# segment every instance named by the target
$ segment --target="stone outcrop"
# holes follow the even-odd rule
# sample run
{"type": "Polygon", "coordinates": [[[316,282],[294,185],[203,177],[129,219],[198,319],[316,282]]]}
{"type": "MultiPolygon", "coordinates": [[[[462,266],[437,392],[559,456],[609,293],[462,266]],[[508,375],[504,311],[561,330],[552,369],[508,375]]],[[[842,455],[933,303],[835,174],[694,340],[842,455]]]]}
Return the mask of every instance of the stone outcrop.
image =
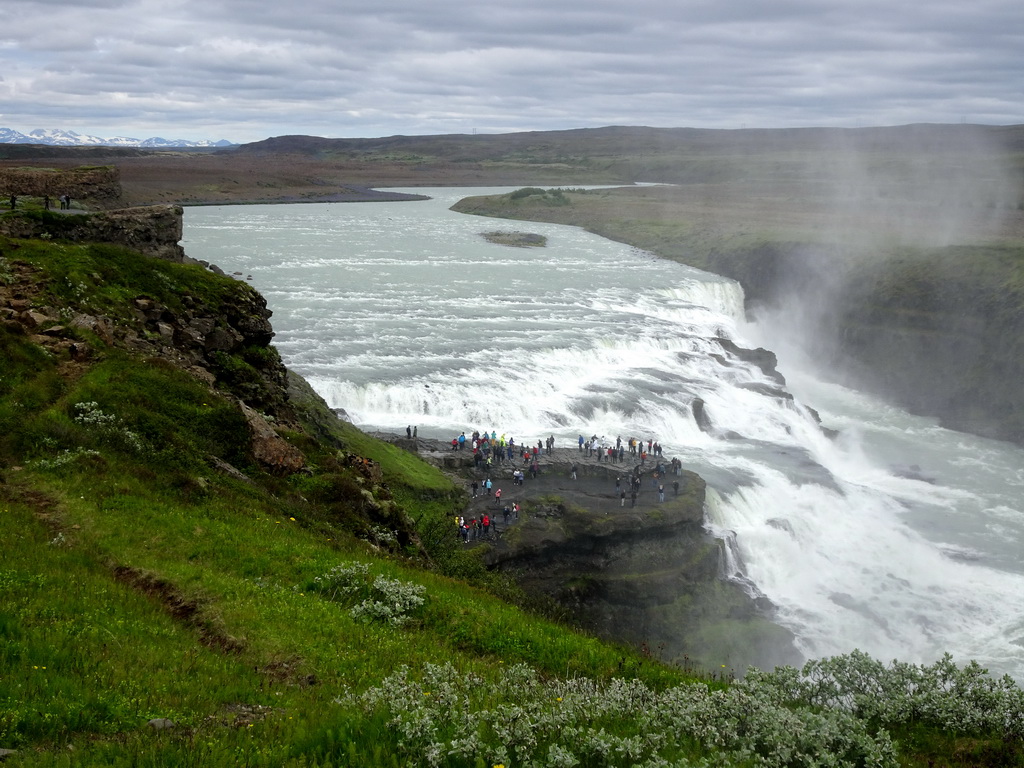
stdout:
{"type": "Polygon", "coordinates": [[[774,352],[763,348],[749,349],[741,347],[731,340],[720,337],[716,340],[725,352],[748,364],[755,366],[768,378],[773,379],[779,386],[785,386],[786,382],[784,377],[777,369],[777,358],[774,352]]]}
{"type": "Polygon", "coordinates": [[[123,245],[146,255],[180,263],[186,259],[185,252],[179,243],[183,235],[183,209],[176,205],[161,205],[142,208],[121,209],[79,217],[83,222],[71,232],[71,239],[79,239],[113,243],[123,245]]]}
{"type": "Polygon", "coordinates": [[[121,196],[120,172],[118,168],[111,166],[85,166],[71,169],[31,168],[10,168],[0,169],[0,192],[6,197],[11,195],[43,198],[48,195],[56,208],[59,196],[68,195],[74,200],[88,200],[91,207],[98,208],[117,207],[121,196]]]}
{"type": "Polygon", "coordinates": [[[47,306],[34,295],[37,282],[33,267],[19,261],[12,265],[11,280],[0,285],[0,321],[9,331],[27,335],[56,355],[81,364],[96,358],[104,346],[124,348],[154,359],[164,360],[237,399],[250,427],[254,457],[268,470],[284,474],[297,471],[305,465],[303,455],[278,435],[267,416],[287,425],[293,413],[288,400],[287,371],[276,351],[269,344],[274,335],[265,299],[247,284],[234,281],[231,290],[221,293],[220,306],[213,307],[188,294],[179,296],[179,304],[172,308],[145,295],[133,299],[125,316],[113,317],[79,308],[47,306]]]}
{"type": "Polygon", "coordinates": [[[303,468],[305,459],[302,453],[278,435],[263,416],[243,403],[240,407],[251,432],[253,456],[265,467],[274,472],[281,474],[291,474],[303,468]]]}
{"type": "Polygon", "coordinates": [[[484,562],[491,568],[509,573],[528,594],[559,606],[569,620],[604,638],[644,647],[667,660],[718,668],[723,663],[740,672],[750,664],[767,668],[779,663],[800,663],[789,633],[770,621],[773,607],[768,601],[753,597],[749,586],[724,577],[722,542],[706,529],[704,519],[705,481],[693,472],[664,475],[665,501],[659,500],[654,479],[654,459],[637,468],[628,453],[624,463],[601,461],[569,447],[540,455],[541,472],[536,478],[527,473],[523,486],[512,485],[508,477],[512,466],[504,463],[490,470],[474,469],[470,450],[454,451],[444,441],[391,436],[390,441],[471,482],[493,477],[495,489],[502,488],[502,505],[483,492],[471,499],[464,513],[468,518],[488,514],[496,521],[497,535],[482,541],[484,562]],[[620,497],[631,473],[641,471],[641,490],[634,505],[629,495],[620,497]],[[505,525],[502,506],[513,501],[521,506],[520,516],[505,525]],[[577,467],[576,480],[570,476],[573,464],[577,467]]]}
{"type": "Polygon", "coordinates": [[[38,198],[31,210],[24,208],[0,219],[0,234],[21,238],[52,238],[84,242],[98,242],[118,244],[157,258],[178,262],[187,260],[180,243],[183,232],[183,209],[177,205],[161,205],[128,208],[118,207],[121,199],[120,172],[115,166],[100,166],[69,169],[29,168],[0,169],[0,191],[6,196],[38,198]],[[58,208],[58,198],[67,194],[76,202],[84,202],[90,209],[103,211],[90,213],[78,208],[65,211],[58,208]],[[43,198],[50,198],[50,210],[43,209],[43,198]]]}
{"type": "Polygon", "coordinates": [[[643,477],[641,494],[634,508],[629,497],[621,507],[609,467],[607,476],[598,468],[572,481],[566,472],[555,471],[557,488],[546,484],[542,495],[528,498],[522,519],[485,554],[489,566],[512,573],[527,592],[548,597],[567,610],[571,619],[596,635],[644,648],[668,660],[718,666],[723,663],[742,672],[748,665],[765,666],[798,660],[789,634],[769,621],[770,603],[751,599],[743,585],[723,578],[721,543],[705,529],[703,515],[705,482],[695,474],[684,471],[678,496],[668,482],[665,502],[659,502],[649,473],[643,477]]]}
{"type": "Polygon", "coordinates": [[[176,205],[160,205],[151,207],[121,209],[95,213],[82,213],[38,212],[34,215],[10,215],[0,218],[0,234],[18,238],[36,238],[69,240],[77,242],[98,242],[122,245],[149,256],[179,263],[187,259],[180,243],[183,231],[183,209],[176,205]]]}

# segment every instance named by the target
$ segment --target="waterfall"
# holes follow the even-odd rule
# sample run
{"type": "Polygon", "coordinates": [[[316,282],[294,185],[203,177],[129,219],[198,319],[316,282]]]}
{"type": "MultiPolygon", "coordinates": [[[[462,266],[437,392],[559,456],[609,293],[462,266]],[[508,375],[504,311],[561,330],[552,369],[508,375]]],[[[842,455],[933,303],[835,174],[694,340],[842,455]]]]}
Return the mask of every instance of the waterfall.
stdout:
{"type": "Polygon", "coordinates": [[[823,384],[807,368],[782,366],[786,387],[741,350],[774,347],[775,338],[744,322],[742,290],[735,282],[663,260],[573,228],[534,223],[518,225],[547,236],[547,248],[512,248],[486,242],[480,235],[489,223],[446,210],[456,198],[484,190],[432,190],[430,202],[204,208],[187,211],[185,247],[189,255],[249,274],[274,311],[276,343],[288,365],[303,374],[332,407],[344,408],[360,427],[399,432],[416,423],[422,436],[446,438],[474,429],[499,431],[527,443],[552,433],[563,444],[581,433],[655,439],[708,483],[707,523],[722,540],[722,574],[750,585],[777,606],[777,621],[794,633],[804,655],[818,657],[859,648],[882,658],[929,662],[948,652],[1024,678],[1024,613],[1018,606],[1024,583],[1018,551],[1024,542],[1024,451],[947,431],[857,393],[823,384]],[[838,437],[825,433],[806,406],[813,406],[838,437]]]}

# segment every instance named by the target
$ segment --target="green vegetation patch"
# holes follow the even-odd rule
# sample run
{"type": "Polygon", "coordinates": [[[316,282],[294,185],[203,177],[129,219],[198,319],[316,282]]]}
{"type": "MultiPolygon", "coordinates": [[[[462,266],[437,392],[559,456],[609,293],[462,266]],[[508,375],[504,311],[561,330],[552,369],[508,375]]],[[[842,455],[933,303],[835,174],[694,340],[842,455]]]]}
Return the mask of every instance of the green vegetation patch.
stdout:
{"type": "Polygon", "coordinates": [[[546,190],[535,187],[525,187],[514,191],[505,196],[511,202],[528,202],[533,205],[550,206],[560,207],[570,204],[570,199],[562,189],[556,188],[546,190]]]}
{"type": "MultiPolygon", "coordinates": [[[[134,299],[144,295],[175,311],[179,311],[189,302],[215,308],[238,302],[238,297],[256,293],[250,286],[225,276],[214,275],[202,267],[146,258],[124,247],[106,244],[77,244],[29,240],[15,241],[5,249],[8,261],[17,261],[34,267],[36,284],[42,289],[42,299],[120,318],[130,318],[134,299]]],[[[70,218],[43,212],[45,218],[64,221],[70,218]]]]}
{"type": "Polygon", "coordinates": [[[501,231],[484,232],[482,235],[488,242],[515,247],[544,247],[547,243],[547,239],[545,236],[533,233],[501,231]]]}

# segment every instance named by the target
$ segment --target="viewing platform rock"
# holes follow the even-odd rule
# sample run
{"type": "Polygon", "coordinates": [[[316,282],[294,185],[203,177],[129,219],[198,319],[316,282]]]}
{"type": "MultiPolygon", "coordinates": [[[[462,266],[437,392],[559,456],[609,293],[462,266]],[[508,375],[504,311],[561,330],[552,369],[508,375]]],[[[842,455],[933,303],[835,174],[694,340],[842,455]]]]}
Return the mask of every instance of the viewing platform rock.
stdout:
{"type": "MultiPolygon", "coordinates": [[[[478,549],[486,566],[512,575],[525,592],[555,601],[577,625],[603,637],[641,647],[658,648],[665,660],[719,659],[741,670],[748,664],[765,667],[797,661],[790,634],[770,621],[775,608],[766,598],[754,596],[746,583],[726,577],[726,543],[712,534],[704,520],[705,480],[691,471],[671,469],[671,455],[643,461],[627,451],[622,462],[600,459],[572,445],[537,454],[538,473],[530,473],[533,457],[478,467],[469,448],[455,450],[444,440],[377,434],[381,438],[419,455],[465,485],[469,499],[462,514],[468,520],[488,515],[492,524],[486,535],[474,532],[462,546],[478,549]],[[639,491],[633,501],[631,479],[639,477],[639,491]],[[521,486],[512,480],[515,469],[525,473],[521,486]],[[518,519],[511,511],[506,521],[504,509],[520,505],[518,519]],[[493,485],[489,494],[482,486],[489,476],[493,485]],[[663,501],[658,486],[664,486],[663,501]]],[[[453,519],[453,536],[461,537],[453,519]]]]}
{"type": "Polygon", "coordinates": [[[416,454],[463,483],[470,498],[463,515],[468,518],[487,516],[494,518],[497,528],[493,543],[498,551],[510,546],[553,544],[577,537],[612,536],[626,532],[689,525],[702,525],[705,484],[700,476],[684,469],[673,472],[670,457],[647,458],[642,464],[637,456],[626,452],[623,461],[598,460],[597,454],[579,450],[577,446],[555,448],[536,455],[538,471],[536,475],[529,470],[535,456],[524,463],[521,457],[489,465],[477,464],[469,447],[453,451],[451,442],[428,438],[381,434],[375,435],[416,454]],[[521,516],[517,519],[511,514],[505,525],[504,507],[519,504],[521,516]],[[504,536],[506,530],[520,526],[521,530],[513,537],[504,536]],[[523,471],[522,485],[515,482],[515,470],[523,471]],[[665,486],[664,502],[658,495],[658,485],[665,486]],[[488,493],[483,483],[489,478],[492,485],[488,493]],[[478,483],[475,497],[471,486],[478,483]]]}

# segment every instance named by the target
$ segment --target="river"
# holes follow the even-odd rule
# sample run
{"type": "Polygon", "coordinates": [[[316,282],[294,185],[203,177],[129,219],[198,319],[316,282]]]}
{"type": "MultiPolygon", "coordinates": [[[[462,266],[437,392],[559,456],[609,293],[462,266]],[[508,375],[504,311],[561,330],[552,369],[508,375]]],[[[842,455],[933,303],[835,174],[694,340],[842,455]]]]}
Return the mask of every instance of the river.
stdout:
{"type": "Polygon", "coordinates": [[[509,190],[471,188],[407,189],[432,196],[421,202],[232,206],[187,208],[183,244],[187,253],[246,279],[265,296],[274,313],[275,343],[288,366],[303,375],[332,407],[343,408],[363,429],[401,432],[415,424],[421,435],[448,439],[462,431],[493,429],[529,443],[552,433],[563,445],[581,434],[655,439],[708,482],[707,525],[728,543],[730,575],[745,580],[778,607],[777,621],[795,633],[799,651],[808,659],[861,649],[881,659],[931,663],[947,650],[960,662],[974,658],[989,669],[1024,681],[1024,449],[945,429],[865,394],[825,382],[769,321],[750,323],[744,317],[742,289],[735,283],[566,226],[483,219],[447,210],[461,197],[509,190]],[[723,338],[748,349],[761,346],[777,352],[786,390],[721,343],[723,338]],[[544,248],[518,248],[486,242],[482,232],[518,230],[542,234],[549,239],[544,248]],[[702,399],[711,430],[700,429],[691,405],[702,399]],[[814,407],[834,438],[821,429],[806,406],[814,407]]]}

